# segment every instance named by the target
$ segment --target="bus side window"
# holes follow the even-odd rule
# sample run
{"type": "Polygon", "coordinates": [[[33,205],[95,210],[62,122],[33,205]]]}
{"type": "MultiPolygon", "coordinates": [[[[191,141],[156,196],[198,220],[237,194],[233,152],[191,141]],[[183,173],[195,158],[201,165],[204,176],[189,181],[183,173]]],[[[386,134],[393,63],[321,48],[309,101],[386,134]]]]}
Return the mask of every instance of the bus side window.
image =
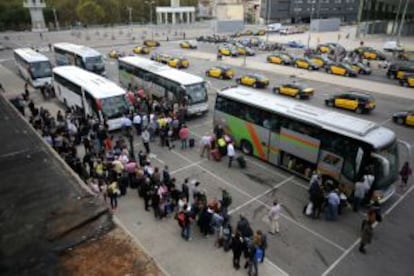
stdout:
{"type": "Polygon", "coordinates": [[[75,65],[79,67],[84,68],[83,64],[82,63],[82,58],[80,56],[76,55],[75,58],[75,65]]]}

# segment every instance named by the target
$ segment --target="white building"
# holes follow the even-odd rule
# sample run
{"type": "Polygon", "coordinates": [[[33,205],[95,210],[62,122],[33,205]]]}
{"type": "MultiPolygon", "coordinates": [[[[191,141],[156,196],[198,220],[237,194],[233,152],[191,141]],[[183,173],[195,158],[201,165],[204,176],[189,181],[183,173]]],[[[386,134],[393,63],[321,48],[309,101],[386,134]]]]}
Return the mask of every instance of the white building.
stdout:
{"type": "Polygon", "coordinates": [[[24,0],[22,5],[26,8],[28,8],[30,13],[32,25],[32,31],[35,32],[40,32],[47,31],[43,13],[43,10],[46,6],[45,0],[24,0]]]}

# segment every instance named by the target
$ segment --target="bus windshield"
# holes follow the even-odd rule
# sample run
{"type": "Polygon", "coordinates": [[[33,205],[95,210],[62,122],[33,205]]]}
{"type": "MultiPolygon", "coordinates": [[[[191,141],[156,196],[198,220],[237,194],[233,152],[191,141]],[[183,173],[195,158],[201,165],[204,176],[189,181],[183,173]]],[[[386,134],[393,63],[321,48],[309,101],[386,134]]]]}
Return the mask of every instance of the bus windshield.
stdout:
{"type": "Polygon", "coordinates": [[[206,88],[204,83],[197,83],[199,84],[188,85],[185,87],[187,96],[188,96],[190,106],[192,104],[195,104],[205,102],[207,101],[207,93],[206,88]]]}
{"type": "Polygon", "coordinates": [[[39,62],[35,62],[30,64],[30,71],[33,79],[51,77],[52,75],[52,70],[51,65],[49,61],[43,61],[39,62]]]}
{"type": "Polygon", "coordinates": [[[85,68],[90,71],[92,71],[96,68],[101,68],[104,66],[104,62],[103,61],[102,56],[98,55],[100,56],[88,57],[86,57],[85,60],[85,68]]]}
{"type": "Polygon", "coordinates": [[[376,164],[376,176],[375,174],[376,182],[376,189],[384,189],[386,188],[395,181],[398,175],[398,167],[399,163],[398,156],[398,147],[396,142],[395,142],[383,149],[375,153],[379,155],[384,158],[382,162],[386,162],[389,167],[389,171],[384,171],[384,167],[380,160],[377,159],[379,164],[376,164]]]}
{"type": "Polygon", "coordinates": [[[101,99],[102,107],[102,111],[105,116],[109,119],[117,118],[122,117],[125,113],[129,111],[130,107],[130,105],[128,101],[124,95],[120,95],[118,96],[111,97],[109,98],[105,98],[101,99]]]}

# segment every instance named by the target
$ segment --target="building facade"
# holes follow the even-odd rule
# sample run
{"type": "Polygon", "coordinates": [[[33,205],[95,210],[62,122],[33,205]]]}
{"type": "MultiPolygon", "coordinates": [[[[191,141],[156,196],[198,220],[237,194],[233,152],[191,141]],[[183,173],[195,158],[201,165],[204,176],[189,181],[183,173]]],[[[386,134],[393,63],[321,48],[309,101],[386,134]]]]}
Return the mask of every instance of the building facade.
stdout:
{"type": "Polygon", "coordinates": [[[398,1],[380,0],[297,0],[261,0],[260,16],[263,18],[264,22],[272,23],[273,22],[300,23],[308,23],[311,18],[323,19],[328,18],[338,18],[344,22],[350,22],[357,21],[358,13],[360,6],[360,1],[364,1],[363,16],[364,18],[365,13],[369,20],[391,17],[397,9],[398,1]]]}

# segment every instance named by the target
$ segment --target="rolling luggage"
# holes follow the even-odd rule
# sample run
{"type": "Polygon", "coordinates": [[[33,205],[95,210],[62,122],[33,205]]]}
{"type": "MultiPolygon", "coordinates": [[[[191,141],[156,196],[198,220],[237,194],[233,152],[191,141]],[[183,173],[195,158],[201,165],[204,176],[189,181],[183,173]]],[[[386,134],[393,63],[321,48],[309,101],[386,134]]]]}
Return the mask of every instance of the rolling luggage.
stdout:
{"type": "Polygon", "coordinates": [[[213,149],[215,150],[211,150],[211,155],[214,160],[218,162],[221,161],[221,155],[219,150],[217,149],[213,149]]]}
{"type": "Polygon", "coordinates": [[[246,161],[243,156],[239,156],[238,158],[237,156],[237,161],[241,169],[242,167],[242,169],[246,168],[246,161]]]}
{"type": "Polygon", "coordinates": [[[192,148],[195,146],[195,139],[194,138],[190,138],[189,141],[189,147],[192,148]]]}

